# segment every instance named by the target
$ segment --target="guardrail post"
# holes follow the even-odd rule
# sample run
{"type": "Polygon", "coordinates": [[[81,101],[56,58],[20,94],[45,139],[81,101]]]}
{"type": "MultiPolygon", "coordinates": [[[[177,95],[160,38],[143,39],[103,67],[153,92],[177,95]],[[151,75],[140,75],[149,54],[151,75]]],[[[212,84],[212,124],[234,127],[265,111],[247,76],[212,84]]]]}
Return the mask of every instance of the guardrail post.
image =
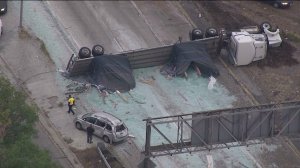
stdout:
{"type": "Polygon", "coordinates": [[[107,168],[111,168],[111,167],[106,159],[106,158],[103,153],[103,152],[101,151],[105,149],[105,145],[101,143],[97,143],[97,147],[99,155],[100,155],[101,161],[103,161],[106,167],[107,168]]]}
{"type": "Polygon", "coordinates": [[[219,40],[217,48],[217,56],[220,56],[221,52],[221,50],[223,47],[224,40],[226,37],[226,30],[225,29],[221,29],[219,32],[219,40]]]}
{"type": "Polygon", "coordinates": [[[145,150],[144,168],[150,168],[150,154],[151,154],[150,150],[151,130],[151,122],[152,124],[151,118],[148,118],[146,122],[146,135],[145,150]]]}
{"type": "Polygon", "coordinates": [[[23,21],[23,0],[21,0],[20,3],[20,14],[19,27],[21,30],[23,27],[23,23],[22,25],[23,21]]]}

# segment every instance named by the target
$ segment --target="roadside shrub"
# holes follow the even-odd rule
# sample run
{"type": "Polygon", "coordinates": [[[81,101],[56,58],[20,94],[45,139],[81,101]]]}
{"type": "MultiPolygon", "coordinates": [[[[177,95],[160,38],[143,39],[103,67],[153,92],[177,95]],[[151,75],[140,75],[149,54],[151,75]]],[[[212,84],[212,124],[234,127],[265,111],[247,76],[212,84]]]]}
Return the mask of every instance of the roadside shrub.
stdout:
{"type": "MultiPolygon", "coordinates": [[[[27,105],[25,99],[25,95],[21,92],[15,90],[13,86],[11,86],[9,82],[1,76],[0,81],[0,110],[1,112],[5,112],[6,118],[9,122],[10,123],[6,123],[6,130],[5,135],[3,138],[3,143],[8,144],[12,144],[21,137],[26,135],[30,137],[34,132],[33,125],[36,120],[37,122],[37,116],[35,111],[31,106],[27,105]]],[[[3,122],[1,121],[5,119],[1,119],[0,122],[3,122]]]]}
{"type": "Polygon", "coordinates": [[[32,143],[31,139],[35,132],[35,129],[32,127],[38,118],[35,108],[27,104],[25,94],[19,91],[16,91],[9,81],[2,77],[0,77],[0,168],[5,168],[12,167],[21,168],[25,167],[36,168],[50,168],[59,167],[54,163],[52,162],[47,151],[39,149],[36,145],[32,143]]]}

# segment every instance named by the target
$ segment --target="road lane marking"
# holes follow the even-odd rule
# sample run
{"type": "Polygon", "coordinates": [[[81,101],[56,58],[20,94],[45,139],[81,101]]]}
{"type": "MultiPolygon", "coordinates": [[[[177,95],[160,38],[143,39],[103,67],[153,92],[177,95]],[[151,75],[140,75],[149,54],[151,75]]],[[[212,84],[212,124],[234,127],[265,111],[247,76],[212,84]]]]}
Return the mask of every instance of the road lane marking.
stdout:
{"type": "Polygon", "coordinates": [[[206,155],[208,163],[208,168],[213,168],[214,167],[213,162],[213,160],[212,155],[206,155]]]}
{"type": "Polygon", "coordinates": [[[57,15],[53,13],[51,9],[51,5],[49,1],[44,1],[43,5],[47,12],[50,16],[55,24],[56,24],[56,29],[57,27],[60,33],[63,37],[64,41],[68,44],[66,45],[73,53],[77,53],[78,50],[80,45],[78,43],[69,32],[65,30],[66,28],[65,26],[61,24],[61,19],[57,15]]]}
{"type": "Polygon", "coordinates": [[[130,1],[135,8],[138,12],[139,14],[150,29],[150,30],[154,35],[157,40],[158,40],[161,45],[166,45],[164,43],[154,31],[152,27],[146,18],[138,7],[134,1],[130,1]]]}

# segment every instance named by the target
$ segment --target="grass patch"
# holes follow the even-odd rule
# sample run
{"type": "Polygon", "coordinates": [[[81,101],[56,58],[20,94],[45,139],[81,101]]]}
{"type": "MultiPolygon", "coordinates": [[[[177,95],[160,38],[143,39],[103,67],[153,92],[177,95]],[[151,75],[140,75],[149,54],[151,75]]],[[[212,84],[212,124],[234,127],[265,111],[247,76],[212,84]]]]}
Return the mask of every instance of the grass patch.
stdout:
{"type": "Polygon", "coordinates": [[[31,36],[24,28],[21,28],[19,32],[19,38],[23,39],[27,39],[32,37],[31,36]]]}
{"type": "Polygon", "coordinates": [[[58,107],[63,107],[64,105],[64,103],[60,102],[58,103],[58,107]]]}
{"type": "Polygon", "coordinates": [[[296,34],[297,33],[283,31],[280,33],[283,38],[286,38],[292,42],[299,43],[300,43],[300,35],[296,34]]]}
{"type": "Polygon", "coordinates": [[[287,34],[286,32],[286,37],[291,41],[298,43],[300,43],[300,36],[299,35],[294,33],[288,32],[287,34]]]}
{"type": "Polygon", "coordinates": [[[73,142],[73,139],[69,137],[65,137],[63,138],[66,143],[69,144],[73,142]]]}
{"type": "Polygon", "coordinates": [[[41,45],[40,43],[40,48],[45,55],[49,57],[50,57],[50,55],[46,47],[44,42],[41,40],[40,39],[41,45]]]}
{"type": "Polygon", "coordinates": [[[40,43],[40,50],[44,53],[47,58],[48,56],[48,58],[51,62],[52,63],[54,64],[54,62],[50,56],[50,55],[46,47],[44,42],[42,41],[44,40],[42,40],[37,37],[36,38],[40,43]]]}

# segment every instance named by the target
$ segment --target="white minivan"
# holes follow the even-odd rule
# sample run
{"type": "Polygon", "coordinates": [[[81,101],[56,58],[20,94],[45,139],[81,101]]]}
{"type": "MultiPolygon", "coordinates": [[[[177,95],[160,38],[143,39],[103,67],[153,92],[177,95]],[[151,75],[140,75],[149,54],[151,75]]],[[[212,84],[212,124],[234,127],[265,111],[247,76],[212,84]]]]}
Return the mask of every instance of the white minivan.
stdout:
{"type": "Polygon", "coordinates": [[[80,115],[79,115],[74,119],[75,127],[80,130],[86,130],[87,127],[92,123],[95,130],[94,134],[99,137],[104,139],[103,140],[107,143],[114,142],[118,142],[123,140],[127,138],[128,136],[128,129],[122,121],[114,116],[108,113],[104,112],[99,112],[95,113],[88,113],[80,115]]]}

